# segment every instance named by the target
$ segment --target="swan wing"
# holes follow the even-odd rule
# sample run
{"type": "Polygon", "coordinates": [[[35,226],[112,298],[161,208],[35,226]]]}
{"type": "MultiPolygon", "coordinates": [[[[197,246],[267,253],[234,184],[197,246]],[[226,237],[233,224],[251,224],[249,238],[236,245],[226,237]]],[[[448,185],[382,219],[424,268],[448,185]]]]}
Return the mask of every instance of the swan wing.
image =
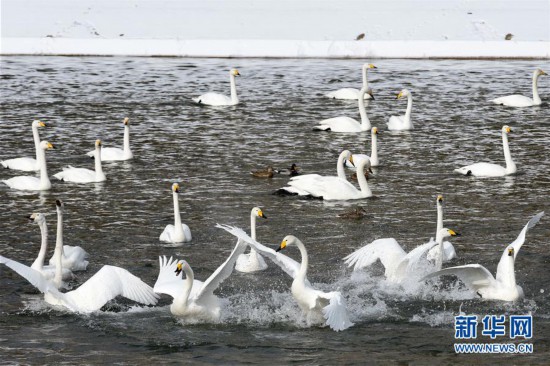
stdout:
{"type": "Polygon", "coordinates": [[[497,284],[495,279],[491,273],[483,266],[478,264],[469,264],[471,265],[466,265],[446,268],[442,270],[432,273],[424,277],[423,280],[444,275],[454,275],[461,279],[467,286],[475,291],[477,291],[482,288],[495,286],[497,284]]]}
{"type": "Polygon", "coordinates": [[[535,105],[534,101],[532,98],[521,95],[509,95],[511,96],[506,96],[497,98],[492,100],[492,102],[496,104],[501,105],[516,107],[526,107],[535,105]]]}
{"type": "Polygon", "coordinates": [[[318,303],[322,308],[323,317],[326,319],[326,323],[333,331],[342,331],[354,325],[354,323],[350,321],[346,302],[341,293],[337,291],[326,293],[317,290],[318,299],[318,303]]]}
{"type": "Polygon", "coordinates": [[[529,221],[524,227],[518,236],[515,241],[508,245],[504,251],[497,267],[496,279],[500,281],[509,266],[505,264],[509,249],[512,248],[514,249],[514,260],[515,260],[522,246],[525,241],[526,235],[528,230],[536,225],[544,214],[544,211],[537,214],[529,220],[529,221]]]}
{"type": "Polygon", "coordinates": [[[75,168],[70,166],[65,168],[61,172],[54,174],[54,177],[60,180],[69,181],[67,182],[83,183],[92,182],[96,180],[96,171],[84,168],[75,168]]]}
{"type": "Polygon", "coordinates": [[[171,297],[175,298],[180,295],[182,291],[183,285],[182,279],[183,271],[176,275],[176,272],[178,260],[171,257],[168,260],[166,256],[159,256],[159,274],[153,288],[154,292],[159,293],[170,295],[171,297]]]}
{"type": "Polygon", "coordinates": [[[394,267],[406,256],[405,252],[394,238],[384,238],[382,239],[378,239],[369,244],[366,245],[345,257],[344,260],[348,267],[354,266],[354,272],[362,268],[369,266],[374,263],[379,259],[387,270],[394,267]]]}
{"type": "Polygon", "coordinates": [[[43,293],[50,291],[57,291],[53,283],[46,279],[46,277],[41,273],[25,265],[13,260],[0,256],[0,263],[4,264],[13,270],[28,281],[31,284],[43,293]]]}
{"type": "Polygon", "coordinates": [[[464,175],[471,175],[479,177],[492,177],[505,176],[506,174],[506,168],[497,164],[487,163],[481,162],[483,163],[477,163],[456,169],[454,171],[464,175]]]}
{"type": "Polygon", "coordinates": [[[100,270],[77,289],[64,294],[64,300],[71,305],[72,308],[79,312],[91,312],[99,310],[106,303],[119,295],[142,304],[149,305],[155,305],[158,300],[158,296],[151,287],[125,269],[114,266],[105,265],[100,270]]]}
{"type": "MultiPolygon", "coordinates": [[[[101,161],[109,161],[126,160],[124,150],[120,148],[110,147],[102,147],[101,152],[101,161]]],[[[91,152],[86,153],[87,156],[94,157],[95,155],[95,150],[89,151],[91,152]]]]}
{"type": "Polygon", "coordinates": [[[2,181],[12,189],[23,190],[39,190],[40,184],[40,179],[35,177],[25,176],[18,176],[2,181]]]}
{"type": "Polygon", "coordinates": [[[217,93],[210,92],[202,95],[196,98],[193,98],[194,101],[199,104],[214,105],[214,106],[219,105],[227,105],[231,104],[231,99],[228,97],[224,95],[217,93]]]}
{"type": "Polygon", "coordinates": [[[429,268],[429,263],[427,260],[427,256],[430,250],[436,246],[438,246],[437,242],[430,240],[429,242],[418,246],[405,255],[398,265],[396,272],[399,274],[403,275],[417,271],[425,270],[429,268]]]}
{"type": "Polygon", "coordinates": [[[330,176],[326,177],[320,176],[319,177],[310,179],[300,180],[292,180],[288,183],[290,186],[302,191],[308,192],[310,195],[328,200],[332,200],[356,198],[360,191],[348,181],[335,176],[330,176]]]}
{"type": "Polygon", "coordinates": [[[314,127],[314,129],[321,130],[329,130],[335,132],[361,132],[361,123],[352,118],[341,116],[343,117],[338,117],[327,119],[320,121],[318,126],[314,127]]]}
{"type": "Polygon", "coordinates": [[[245,241],[239,238],[233,250],[225,262],[217,268],[215,272],[205,281],[203,285],[200,289],[196,296],[197,301],[200,301],[202,297],[212,295],[214,290],[216,290],[222,282],[230,276],[233,271],[235,263],[239,255],[243,253],[248,245],[245,241]]]}
{"type": "Polygon", "coordinates": [[[226,225],[217,224],[216,227],[223,229],[227,231],[232,234],[238,238],[243,240],[256,250],[256,251],[265,256],[271,260],[281,268],[286,273],[293,278],[295,278],[300,268],[300,264],[291,258],[274,250],[263,245],[254,240],[243,230],[239,228],[226,225]]]}
{"type": "Polygon", "coordinates": [[[0,162],[3,167],[15,170],[26,171],[38,171],[40,168],[36,160],[37,159],[26,157],[20,157],[22,158],[17,158],[5,160],[0,162]]]}

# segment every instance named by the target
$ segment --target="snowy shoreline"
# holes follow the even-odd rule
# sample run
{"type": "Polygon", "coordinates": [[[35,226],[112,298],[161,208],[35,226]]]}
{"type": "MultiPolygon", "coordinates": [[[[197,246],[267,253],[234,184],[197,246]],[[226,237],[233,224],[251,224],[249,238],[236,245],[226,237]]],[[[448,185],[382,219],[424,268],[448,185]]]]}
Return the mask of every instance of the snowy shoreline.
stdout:
{"type": "Polygon", "coordinates": [[[406,41],[314,41],[292,40],[193,40],[171,39],[123,39],[57,38],[53,37],[35,38],[1,38],[0,55],[23,55],[96,56],[198,57],[227,58],[384,58],[431,59],[437,58],[473,59],[550,59],[550,42],[544,41],[406,41]]]}

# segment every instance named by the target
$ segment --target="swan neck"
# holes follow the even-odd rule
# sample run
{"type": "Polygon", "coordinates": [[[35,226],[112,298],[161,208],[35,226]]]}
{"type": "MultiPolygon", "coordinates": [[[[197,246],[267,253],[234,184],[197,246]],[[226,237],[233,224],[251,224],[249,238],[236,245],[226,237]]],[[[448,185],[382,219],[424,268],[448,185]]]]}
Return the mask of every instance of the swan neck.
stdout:
{"type": "Polygon", "coordinates": [[[443,259],[444,250],[443,245],[443,235],[438,232],[437,237],[436,235],[436,240],[439,247],[439,251],[438,256],[436,260],[436,271],[438,271],[442,269],[443,259]]]}
{"type": "Polygon", "coordinates": [[[532,82],[532,88],[533,100],[535,105],[540,105],[542,102],[540,97],[538,93],[538,79],[539,75],[535,71],[532,82]]]}
{"type": "Polygon", "coordinates": [[[130,133],[129,126],[127,125],[124,126],[124,130],[123,149],[125,154],[128,154],[130,151],[130,133]]]}
{"type": "Polygon", "coordinates": [[[41,245],[40,250],[38,256],[30,267],[34,269],[40,271],[42,270],[47,252],[48,242],[47,244],[48,239],[47,235],[47,225],[45,221],[38,224],[41,232],[41,245]]]}
{"type": "Polygon", "coordinates": [[[506,255],[507,258],[497,267],[497,278],[499,278],[502,284],[506,287],[512,288],[516,286],[514,255],[506,255]]]}
{"type": "Polygon", "coordinates": [[[347,180],[345,171],[344,166],[345,157],[342,153],[339,157],[337,164],[337,176],[342,179],[347,180]]]}
{"type": "Polygon", "coordinates": [[[299,271],[296,277],[303,281],[306,279],[308,264],[308,255],[306,249],[304,245],[299,239],[295,239],[296,241],[296,245],[298,248],[301,254],[301,263],[299,271]]]}
{"type": "Polygon", "coordinates": [[[443,209],[442,205],[438,200],[437,205],[437,224],[436,235],[437,237],[437,233],[443,228],[443,209]]]}
{"type": "Polygon", "coordinates": [[[368,130],[371,128],[371,124],[366,113],[366,109],[365,105],[364,96],[366,92],[367,88],[362,88],[359,94],[358,101],[358,103],[359,111],[361,119],[361,126],[362,130],[368,130]]]}
{"type": "Polygon", "coordinates": [[[377,164],[378,160],[378,151],[377,134],[373,133],[371,133],[371,154],[370,161],[371,159],[371,164],[377,164]]]}
{"type": "MultiPolygon", "coordinates": [[[[251,238],[254,240],[256,240],[256,216],[252,211],[251,213],[251,238]]],[[[255,252],[254,248],[250,247],[250,251],[251,255],[252,256],[256,254],[256,250],[255,252]]]]}
{"type": "Polygon", "coordinates": [[[412,96],[409,92],[407,99],[408,97],[407,107],[405,115],[405,121],[408,122],[410,121],[412,109],[412,96]]]}
{"type": "Polygon", "coordinates": [[[95,164],[95,172],[97,177],[105,175],[104,174],[102,169],[101,152],[101,148],[100,146],[96,146],[95,155],[95,160],[94,158],[95,164]]]}
{"type": "Polygon", "coordinates": [[[510,150],[509,145],[508,138],[507,134],[503,131],[502,133],[503,147],[504,154],[506,165],[506,173],[508,174],[515,173],[516,171],[516,166],[513,160],[512,159],[510,150]]]}
{"type": "Polygon", "coordinates": [[[372,192],[369,186],[363,170],[357,170],[357,175],[358,183],[363,194],[368,197],[372,196],[372,192]]]}
{"type": "Polygon", "coordinates": [[[179,299],[179,305],[185,307],[183,308],[187,307],[188,303],[188,299],[193,286],[194,278],[194,274],[190,266],[186,265],[182,267],[184,271],[186,276],[183,287],[183,292],[180,298],[179,299]]]}
{"type": "Polygon", "coordinates": [[[363,83],[362,88],[366,90],[367,90],[368,86],[368,78],[367,74],[368,72],[368,68],[364,67],[362,67],[362,79],[363,83]]]}
{"type": "Polygon", "coordinates": [[[40,156],[39,158],[40,143],[40,139],[38,130],[38,126],[35,126],[33,123],[32,127],[33,139],[35,146],[35,152],[36,160],[38,163],[40,156]]]}
{"type": "Polygon", "coordinates": [[[60,288],[62,283],[62,259],[63,251],[62,228],[62,212],[58,207],[58,222],[56,243],[54,253],[54,258],[55,270],[54,283],[57,288],[60,288]]]}
{"type": "Polygon", "coordinates": [[[63,255],[63,214],[62,210],[58,207],[57,208],[57,221],[56,242],[56,251],[58,247],[61,248],[62,253],[63,255]]]}
{"type": "Polygon", "coordinates": [[[48,175],[46,162],[45,151],[42,147],[37,150],[38,155],[38,159],[37,160],[40,165],[40,184],[42,188],[49,188],[51,185],[48,175]]]}
{"type": "Polygon", "coordinates": [[[236,87],[235,76],[232,74],[230,74],[231,95],[231,99],[232,103],[237,104],[238,102],[237,92],[236,87]]]}
{"type": "Polygon", "coordinates": [[[173,192],[174,213],[174,220],[175,232],[181,231],[183,232],[181,220],[179,204],[179,199],[178,194],[177,192],[173,192]]]}

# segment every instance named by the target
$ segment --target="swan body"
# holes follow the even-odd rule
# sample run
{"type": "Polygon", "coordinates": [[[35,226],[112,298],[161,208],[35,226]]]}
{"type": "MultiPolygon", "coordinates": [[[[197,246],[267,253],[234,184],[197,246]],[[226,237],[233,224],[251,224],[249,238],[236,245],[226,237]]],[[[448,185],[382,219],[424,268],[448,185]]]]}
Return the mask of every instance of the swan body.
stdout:
{"type": "Polygon", "coordinates": [[[363,97],[366,92],[366,89],[361,89],[360,94],[358,101],[359,110],[361,118],[361,123],[352,118],[344,116],[327,119],[320,121],[318,126],[316,126],[312,129],[317,130],[347,133],[356,133],[366,131],[371,129],[371,124],[366,113],[365,103],[363,97]]]}
{"type": "MultiPolygon", "coordinates": [[[[47,253],[48,245],[48,240],[47,227],[46,220],[44,215],[40,213],[34,213],[29,216],[29,219],[38,224],[41,232],[41,245],[40,250],[38,256],[33,263],[30,268],[31,268],[41,273],[45,278],[49,280],[53,280],[55,276],[56,271],[55,266],[50,265],[45,267],[44,263],[45,257],[47,253]]],[[[73,279],[74,277],[73,273],[67,268],[62,268],[62,281],[73,279]]]]}
{"type": "MultiPolygon", "coordinates": [[[[64,205],[60,200],[56,200],[57,222],[57,226],[56,247],[61,248],[61,263],[63,270],[67,269],[71,271],[85,271],[89,263],[88,261],[89,255],[86,251],[79,246],[75,246],[63,245],[63,217],[64,205]]],[[[49,261],[50,266],[56,267],[55,266],[56,257],[57,253],[55,253],[49,261]]]]}
{"type": "Polygon", "coordinates": [[[291,287],[291,291],[299,306],[306,315],[310,318],[321,321],[335,331],[342,331],[354,325],[349,318],[347,307],[345,300],[341,293],[336,291],[326,293],[315,289],[307,279],[308,255],[304,245],[300,240],[291,235],[285,237],[276,251],[266,247],[252,239],[241,229],[224,225],[217,225],[253,247],[259,252],[269,258],[289,275],[294,279],[291,287]],[[278,252],[290,245],[294,245],[298,247],[302,256],[301,264],[288,257],[278,252]]]}
{"type": "MultiPolygon", "coordinates": [[[[127,117],[123,119],[124,127],[123,149],[119,148],[107,147],[101,149],[100,157],[102,162],[107,161],[122,161],[129,160],[133,158],[133,154],[130,148],[130,141],[129,118],[127,117]]],[[[87,153],[88,156],[93,157],[95,156],[95,150],[94,150],[87,153]]]]}
{"type": "Polygon", "coordinates": [[[39,155],[38,159],[40,166],[40,178],[33,177],[27,176],[18,176],[2,181],[12,189],[28,191],[40,191],[47,190],[51,189],[51,183],[48,176],[46,162],[45,154],[45,150],[53,149],[55,147],[47,141],[40,141],[40,147],[38,151],[39,155]]]}
{"type": "Polygon", "coordinates": [[[106,181],[106,177],[102,170],[101,157],[101,141],[96,139],[95,145],[96,147],[94,152],[95,154],[95,170],[93,170],[82,168],[77,168],[69,166],[62,171],[54,175],[54,177],[60,180],[68,182],[79,183],[94,183],[106,181]]]}
{"type": "Polygon", "coordinates": [[[46,125],[42,122],[38,120],[34,120],[31,125],[32,129],[34,145],[35,145],[35,154],[36,158],[23,157],[5,160],[0,162],[3,167],[15,170],[28,171],[39,171],[40,169],[39,159],[40,139],[38,129],[38,127],[45,127],[46,125]]]}
{"type": "MultiPolygon", "coordinates": [[[[355,271],[369,266],[380,260],[385,269],[385,276],[389,282],[401,283],[410,278],[418,278],[418,274],[430,270],[426,257],[428,250],[432,248],[436,243],[431,241],[415,248],[407,254],[394,238],[378,239],[362,247],[344,258],[345,263],[355,271]]],[[[442,246],[442,241],[446,237],[459,235],[452,230],[443,227],[438,233],[436,238],[437,245],[442,246]]],[[[441,269],[441,264],[438,262],[436,270],[441,269]]]]}
{"type": "Polygon", "coordinates": [[[174,225],[169,224],[165,228],[161,234],[159,238],[160,241],[170,243],[179,243],[191,241],[192,237],[190,229],[187,224],[182,224],[179,206],[179,201],[178,194],[180,189],[179,184],[175,183],[172,186],[174,210],[174,225]]]}
{"type": "MultiPolygon", "coordinates": [[[[360,95],[360,90],[355,88],[342,88],[333,92],[329,92],[326,96],[333,99],[340,99],[357,100],[360,95]]],[[[368,87],[368,80],[367,76],[368,72],[368,69],[374,69],[377,67],[372,64],[365,63],[362,67],[362,78],[363,80],[362,89],[366,89],[367,91],[363,96],[364,99],[370,99],[374,100],[374,97],[372,93],[372,89],[368,87]]]]}
{"type": "Polygon", "coordinates": [[[370,159],[363,160],[356,166],[359,173],[357,177],[360,188],[360,191],[352,184],[345,179],[338,177],[313,177],[309,178],[305,176],[300,176],[292,178],[288,184],[291,188],[295,188],[299,192],[304,192],[308,195],[326,200],[349,200],[362,199],[372,197],[372,192],[369,187],[364,172],[365,168],[370,169],[370,159]]]}
{"type": "Polygon", "coordinates": [[[508,134],[512,131],[510,127],[506,125],[502,127],[502,137],[504,156],[505,156],[506,168],[496,164],[486,163],[477,163],[456,169],[453,171],[465,175],[472,175],[478,177],[499,177],[509,175],[516,173],[517,169],[516,165],[512,159],[508,141],[508,134]]]}
{"type": "Polygon", "coordinates": [[[522,288],[516,284],[514,264],[515,266],[515,259],[525,240],[527,231],[538,223],[538,222],[545,212],[541,212],[536,215],[527,223],[518,236],[515,241],[510,244],[505,248],[497,267],[496,278],[483,266],[479,264],[472,264],[447,268],[428,275],[424,279],[446,275],[454,275],[461,279],[467,286],[478,294],[483,299],[489,299],[507,301],[516,301],[524,296],[522,288]]]}
{"type": "Polygon", "coordinates": [[[388,122],[388,129],[393,131],[402,130],[409,130],[413,129],[413,124],[411,120],[412,104],[412,94],[407,89],[403,89],[397,96],[397,99],[399,99],[406,96],[408,100],[407,107],[405,115],[399,116],[391,116],[388,122]]]}
{"type": "MultiPolygon", "coordinates": [[[[372,127],[371,132],[371,155],[361,154],[353,154],[353,161],[355,165],[359,165],[360,162],[369,158],[371,167],[376,167],[380,164],[378,155],[378,151],[377,136],[379,132],[378,127],[372,127]]],[[[356,170],[355,166],[348,161],[345,162],[346,167],[356,170]]]]}
{"type": "Polygon", "coordinates": [[[217,296],[213,293],[226,278],[232,273],[235,262],[240,254],[243,253],[247,246],[245,242],[239,240],[227,260],[221,265],[216,270],[205,282],[195,280],[193,271],[186,261],[163,257],[159,257],[160,266],[158,278],[154,286],[154,292],[170,295],[174,300],[170,307],[171,313],[177,317],[190,318],[193,320],[206,321],[217,321],[220,317],[220,302],[217,296]],[[186,274],[185,281],[182,280],[182,271],[186,274]]]}
{"type": "MultiPolygon", "coordinates": [[[[251,246],[250,253],[246,254],[241,254],[237,259],[235,267],[236,271],[247,273],[259,271],[267,269],[267,265],[264,260],[262,256],[255,251],[251,246]]],[[[251,221],[251,235],[252,239],[256,240],[256,217],[267,219],[262,210],[258,207],[254,207],[251,211],[250,219],[251,221]]]]}
{"type": "MultiPolygon", "coordinates": [[[[436,199],[437,215],[437,224],[436,235],[443,227],[443,195],[438,195],[436,199]]],[[[455,249],[453,245],[448,241],[443,241],[443,262],[449,261],[457,257],[455,249]]],[[[435,246],[431,249],[430,249],[427,255],[427,259],[434,261],[439,257],[440,253],[440,246],[435,246]]]]}
{"type": "Polygon", "coordinates": [[[221,94],[210,92],[193,99],[196,103],[201,104],[213,106],[230,106],[238,104],[239,100],[238,100],[236,88],[235,77],[241,75],[237,69],[231,69],[229,73],[230,74],[231,98],[221,94]]]}
{"type": "Polygon", "coordinates": [[[532,106],[541,105],[542,101],[538,93],[538,78],[542,75],[547,75],[547,73],[540,69],[536,69],[533,73],[532,82],[532,89],[533,99],[522,95],[513,95],[502,97],[497,98],[492,100],[493,103],[500,105],[515,107],[527,107],[532,106]]]}

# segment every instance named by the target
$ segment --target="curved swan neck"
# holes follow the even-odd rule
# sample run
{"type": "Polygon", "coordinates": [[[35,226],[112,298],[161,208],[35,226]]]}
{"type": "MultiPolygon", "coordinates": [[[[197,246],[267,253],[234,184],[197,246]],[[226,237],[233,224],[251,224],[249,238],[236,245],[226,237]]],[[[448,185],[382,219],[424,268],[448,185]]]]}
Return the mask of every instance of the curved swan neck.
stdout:
{"type": "Polygon", "coordinates": [[[532,88],[533,100],[535,105],[540,105],[542,102],[540,97],[538,93],[538,79],[540,75],[538,74],[537,70],[535,70],[532,80],[532,88]]]}
{"type": "Polygon", "coordinates": [[[193,271],[189,265],[183,265],[183,270],[186,276],[186,278],[183,285],[183,291],[177,302],[179,306],[187,307],[188,303],[189,294],[190,294],[193,284],[194,280],[194,275],[193,271]]]}
{"type": "Polygon", "coordinates": [[[443,209],[442,204],[438,199],[437,204],[437,224],[436,235],[437,237],[437,233],[443,228],[443,209]]]}
{"type": "Polygon", "coordinates": [[[366,178],[364,173],[364,169],[359,170],[358,168],[357,173],[357,179],[362,193],[369,197],[372,196],[372,192],[369,186],[366,178]]]}
{"type": "Polygon", "coordinates": [[[512,159],[509,146],[508,137],[506,132],[502,131],[503,148],[506,164],[506,173],[509,174],[515,173],[517,169],[515,164],[513,160],[512,159]]]}
{"type": "Polygon", "coordinates": [[[407,107],[405,115],[405,121],[408,122],[410,121],[412,109],[412,96],[410,92],[409,93],[407,97],[408,98],[407,107]]]}
{"type": "Polygon", "coordinates": [[[308,264],[308,255],[306,249],[304,245],[300,240],[296,238],[295,240],[295,244],[298,248],[301,254],[301,263],[299,271],[296,277],[297,278],[301,278],[299,279],[304,280],[306,279],[308,264]]]}
{"type": "Polygon", "coordinates": [[[40,250],[38,256],[35,260],[31,266],[31,268],[40,271],[43,269],[44,262],[47,252],[48,243],[46,242],[48,241],[47,226],[46,221],[41,221],[43,222],[39,222],[39,226],[41,233],[41,245],[40,250]]]}
{"type": "Polygon", "coordinates": [[[366,109],[365,105],[364,96],[367,90],[366,88],[362,88],[359,93],[358,102],[359,111],[361,119],[361,126],[363,130],[368,130],[371,128],[371,124],[366,113],[366,109]]]}
{"type": "Polygon", "coordinates": [[[371,157],[370,155],[371,164],[378,164],[378,151],[377,134],[373,132],[371,132],[371,157]]]}
{"type": "Polygon", "coordinates": [[[123,150],[125,154],[129,154],[130,152],[130,133],[129,126],[125,124],[124,129],[123,150]]]}
{"type": "Polygon", "coordinates": [[[344,167],[344,164],[346,157],[344,154],[345,153],[341,153],[338,159],[337,166],[337,176],[342,179],[347,180],[344,167]]]}
{"type": "Polygon", "coordinates": [[[231,73],[230,72],[230,76],[231,94],[231,99],[232,103],[236,104],[238,103],[238,99],[237,95],[236,86],[235,76],[231,73]]]}

